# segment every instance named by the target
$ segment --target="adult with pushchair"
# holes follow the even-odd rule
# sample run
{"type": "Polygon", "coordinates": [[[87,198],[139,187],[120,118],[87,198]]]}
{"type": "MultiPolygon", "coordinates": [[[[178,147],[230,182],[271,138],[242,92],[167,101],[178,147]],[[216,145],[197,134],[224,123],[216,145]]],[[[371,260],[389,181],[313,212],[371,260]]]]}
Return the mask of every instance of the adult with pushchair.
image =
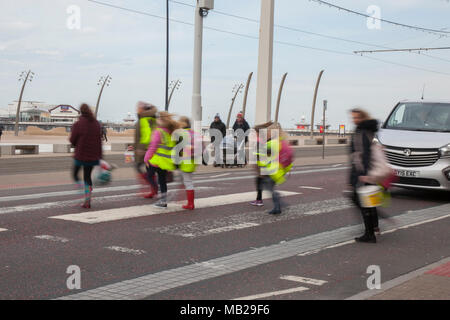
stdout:
{"type": "Polygon", "coordinates": [[[223,160],[222,159],[220,150],[220,146],[222,145],[223,140],[226,136],[227,132],[227,130],[226,126],[221,119],[219,113],[217,113],[214,118],[214,120],[211,124],[210,127],[210,131],[209,131],[211,139],[211,143],[215,148],[215,156],[214,167],[220,166],[221,165],[223,160]]]}

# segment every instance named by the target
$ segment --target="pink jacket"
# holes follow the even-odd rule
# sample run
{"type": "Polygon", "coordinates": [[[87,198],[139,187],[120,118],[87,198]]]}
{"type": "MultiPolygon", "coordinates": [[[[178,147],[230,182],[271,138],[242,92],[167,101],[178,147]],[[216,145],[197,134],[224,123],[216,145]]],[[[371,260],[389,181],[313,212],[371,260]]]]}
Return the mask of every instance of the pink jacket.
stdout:
{"type": "MultiPolygon", "coordinates": [[[[147,151],[144,158],[144,163],[148,163],[152,158],[158,148],[158,145],[161,144],[162,139],[160,131],[155,129],[152,132],[151,138],[148,150],[147,151]]],[[[169,133],[169,129],[163,128],[158,127],[157,129],[161,129],[168,133],[169,133]]],[[[152,166],[157,167],[157,166],[152,164],[152,166]]]]}

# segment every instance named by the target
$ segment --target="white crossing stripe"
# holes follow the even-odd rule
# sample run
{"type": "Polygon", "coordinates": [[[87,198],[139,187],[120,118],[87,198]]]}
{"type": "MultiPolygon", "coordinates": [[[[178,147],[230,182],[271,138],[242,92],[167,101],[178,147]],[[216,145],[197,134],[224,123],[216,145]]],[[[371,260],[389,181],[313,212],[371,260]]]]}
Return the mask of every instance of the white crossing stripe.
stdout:
{"type": "Polygon", "coordinates": [[[147,253],[143,250],[130,249],[128,248],[116,246],[111,246],[109,247],[105,247],[105,249],[106,249],[119,252],[125,253],[129,253],[135,255],[139,255],[147,253]]]}
{"type": "Polygon", "coordinates": [[[309,290],[309,288],[303,287],[295,287],[297,288],[292,288],[290,289],[277,291],[260,294],[254,295],[238,298],[232,300],[253,300],[266,298],[275,296],[288,294],[297,292],[301,292],[309,290]]]}
{"type": "Polygon", "coordinates": [[[222,177],[230,175],[230,173],[226,173],[224,174],[217,175],[213,176],[208,177],[210,178],[215,178],[222,177]]]}
{"type": "Polygon", "coordinates": [[[34,237],[35,238],[45,240],[53,241],[56,242],[60,242],[65,243],[70,241],[71,240],[61,237],[54,236],[48,235],[39,235],[34,237]]]}
{"type": "Polygon", "coordinates": [[[317,187],[305,186],[301,186],[298,188],[306,189],[319,190],[323,190],[323,188],[317,187]]]}
{"type": "Polygon", "coordinates": [[[314,279],[310,278],[301,277],[297,276],[281,276],[280,279],[285,280],[297,282],[314,285],[321,286],[326,283],[327,283],[327,281],[314,279]]]}
{"type": "MultiPolygon", "coordinates": [[[[157,208],[152,205],[132,206],[132,207],[95,211],[75,214],[71,214],[48,217],[50,218],[92,224],[142,217],[157,215],[164,213],[171,213],[185,210],[181,207],[184,202],[177,202],[175,203],[169,203],[167,208],[157,208]]],[[[255,198],[255,192],[249,192],[245,193],[241,193],[224,195],[197,199],[194,206],[199,209],[203,208],[207,208],[233,204],[250,201],[255,198]]],[[[297,195],[300,193],[284,191],[279,191],[280,197],[297,195]]],[[[270,198],[269,194],[264,193],[262,198],[270,198]]]]}
{"type": "MultiPolygon", "coordinates": [[[[64,208],[68,206],[77,205],[80,203],[80,199],[71,200],[57,201],[41,203],[8,207],[0,208],[0,215],[3,214],[22,212],[30,213],[32,211],[47,209],[58,208],[64,208]]],[[[127,194],[113,195],[98,197],[93,197],[94,204],[102,203],[121,202],[130,200],[134,200],[137,197],[143,195],[140,193],[129,193],[127,194]]],[[[211,190],[217,188],[211,187],[197,187],[196,190],[211,190]]],[[[168,196],[176,193],[183,189],[181,189],[168,190],[168,196]]]]}
{"type": "Polygon", "coordinates": [[[0,228],[0,232],[8,231],[8,229],[6,229],[0,228]]]}
{"type": "Polygon", "coordinates": [[[230,231],[243,229],[252,227],[259,226],[259,224],[255,223],[241,223],[243,224],[232,225],[218,228],[212,229],[205,231],[205,234],[210,234],[226,232],[230,231]]]}

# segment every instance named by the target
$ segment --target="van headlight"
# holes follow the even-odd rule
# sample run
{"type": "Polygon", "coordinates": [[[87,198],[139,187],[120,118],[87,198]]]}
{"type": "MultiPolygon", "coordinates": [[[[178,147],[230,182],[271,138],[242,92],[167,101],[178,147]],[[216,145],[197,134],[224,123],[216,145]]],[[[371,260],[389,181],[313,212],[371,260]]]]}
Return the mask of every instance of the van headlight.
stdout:
{"type": "Polygon", "coordinates": [[[439,149],[439,153],[441,158],[450,158],[450,143],[445,146],[444,146],[439,149]]]}

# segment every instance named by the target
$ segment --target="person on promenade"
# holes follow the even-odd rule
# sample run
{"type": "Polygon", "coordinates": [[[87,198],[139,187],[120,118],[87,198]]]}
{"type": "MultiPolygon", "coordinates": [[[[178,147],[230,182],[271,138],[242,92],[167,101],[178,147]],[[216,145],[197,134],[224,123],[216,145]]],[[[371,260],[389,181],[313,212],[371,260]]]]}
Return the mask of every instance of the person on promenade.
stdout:
{"type": "Polygon", "coordinates": [[[357,188],[365,184],[366,180],[364,179],[373,165],[372,162],[371,148],[375,135],[378,130],[378,121],[371,118],[367,112],[359,108],[351,109],[352,120],[356,127],[354,135],[352,137],[350,148],[351,165],[350,178],[350,184],[353,188],[353,192],[352,199],[355,204],[360,210],[363,218],[365,229],[364,235],[354,239],[358,242],[365,242],[376,243],[376,239],[375,232],[379,232],[378,221],[378,213],[376,208],[363,208],[360,203],[357,193],[357,188]]]}
{"type": "Polygon", "coordinates": [[[0,140],[1,142],[1,138],[3,133],[3,126],[0,126],[0,140]]]}
{"type": "MultiPolygon", "coordinates": [[[[156,129],[152,131],[151,141],[144,158],[144,162],[149,170],[148,180],[152,186],[152,190],[158,190],[154,178],[156,173],[158,177],[158,181],[161,191],[160,198],[154,206],[161,208],[167,208],[167,176],[168,172],[174,171],[176,168],[172,158],[172,151],[176,144],[176,143],[172,138],[172,134],[178,127],[178,123],[172,119],[172,115],[166,112],[159,112],[157,115],[157,125],[156,129]]],[[[151,195],[153,197],[157,195],[156,193],[151,195]]]]}
{"type": "MultiPolygon", "coordinates": [[[[247,121],[245,120],[242,112],[238,112],[236,120],[233,126],[234,134],[235,135],[236,135],[236,131],[240,129],[245,133],[250,129],[250,127],[247,121]]],[[[245,143],[249,142],[248,141],[248,136],[246,136],[245,139],[245,143]]]]}
{"type": "Polygon", "coordinates": [[[84,203],[82,207],[87,209],[91,207],[92,183],[91,175],[94,166],[99,165],[102,154],[101,127],[99,123],[96,119],[90,107],[86,104],[82,104],[80,108],[81,115],[78,121],[73,124],[69,141],[75,148],[74,158],[73,177],[78,186],[82,186],[78,176],[80,169],[83,168],[84,182],[84,203]]]}
{"type": "Polygon", "coordinates": [[[107,136],[107,129],[105,125],[103,124],[101,125],[102,133],[102,140],[106,142],[108,141],[107,136]]]}
{"type": "Polygon", "coordinates": [[[156,127],[156,119],[157,109],[155,105],[140,101],[137,104],[137,115],[138,119],[136,123],[134,144],[135,164],[136,172],[137,170],[138,179],[143,187],[144,198],[151,198],[158,193],[156,181],[152,185],[148,180],[149,173],[147,169],[144,173],[145,161],[144,160],[145,154],[148,149],[153,131],[156,127]],[[150,184],[151,192],[144,192],[145,188],[150,184]]]}
{"type": "Polygon", "coordinates": [[[187,204],[182,206],[185,210],[192,210],[195,208],[194,201],[195,196],[194,189],[193,178],[193,174],[196,170],[196,166],[194,156],[195,140],[197,137],[194,132],[191,128],[191,122],[188,117],[182,116],[178,122],[181,129],[177,130],[177,136],[179,136],[178,144],[187,141],[183,143],[187,143],[181,151],[177,158],[182,161],[176,166],[181,172],[181,176],[186,190],[187,200],[187,204]]]}
{"type": "Polygon", "coordinates": [[[222,155],[219,147],[221,146],[223,140],[226,135],[226,126],[222,121],[218,112],[215,116],[214,121],[211,123],[210,128],[211,143],[215,146],[215,158],[214,167],[220,166],[222,163],[222,155]],[[218,140],[219,141],[215,141],[217,136],[218,140]]]}

